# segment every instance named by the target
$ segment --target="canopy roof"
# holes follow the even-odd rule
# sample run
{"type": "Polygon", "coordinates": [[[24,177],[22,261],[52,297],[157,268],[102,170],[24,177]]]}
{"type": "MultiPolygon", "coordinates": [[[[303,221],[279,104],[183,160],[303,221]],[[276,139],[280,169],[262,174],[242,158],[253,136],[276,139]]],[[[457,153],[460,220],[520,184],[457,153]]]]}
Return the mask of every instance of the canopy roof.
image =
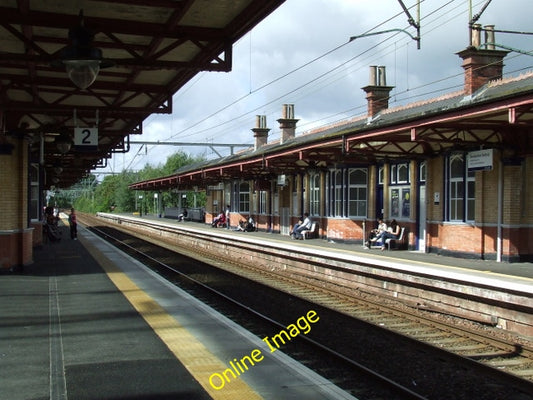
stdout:
{"type": "Polygon", "coordinates": [[[41,136],[47,187],[53,184],[62,187],[70,186],[96,167],[105,166],[112,154],[129,151],[129,135],[142,133],[142,121],[153,113],[172,113],[172,95],[200,71],[230,71],[232,66],[232,45],[280,5],[284,0],[83,0],[76,1],[50,0],[44,1],[8,0],[0,3],[0,114],[3,133],[25,137],[32,141],[31,152],[33,160],[38,161],[41,153],[41,136]],[[73,43],[69,39],[69,30],[82,25],[95,36],[91,45],[102,52],[101,70],[95,82],[85,90],[77,87],[68,79],[62,59],[68,52],[64,49],[73,43]],[[98,128],[97,150],[87,151],[71,150],[64,155],[57,150],[57,139],[66,135],[72,140],[74,128],[98,128]],[[53,177],[53,166],[61,166],[63,171],[60,176],[53,177]]]}
{"type": "Polygon", "coordinates": [[[230,179],[254,179],[261,188],[261,181],[269,180],[280,174],[292,174],[306,171],[345,165],[364,165],[397,160],[424,159],[459,150],[469,151],[484,148],[495,148],[504,151],[504,159],[512,161],[533,153],[533,72],[521,76],[495,81],[487,84],[471,95],[458,92],[421,102],[384,110],[372,118],[364,116],[344,121],[299,135],[283,143],[277,142],[270,143],[257,149],[250,148],[237,154],[199,164],[185,166],[172,175],[133,184],[130,188],[140,190],[161,190],[175,187],[186,189],[196,186],[202,188],[230,179]]]}

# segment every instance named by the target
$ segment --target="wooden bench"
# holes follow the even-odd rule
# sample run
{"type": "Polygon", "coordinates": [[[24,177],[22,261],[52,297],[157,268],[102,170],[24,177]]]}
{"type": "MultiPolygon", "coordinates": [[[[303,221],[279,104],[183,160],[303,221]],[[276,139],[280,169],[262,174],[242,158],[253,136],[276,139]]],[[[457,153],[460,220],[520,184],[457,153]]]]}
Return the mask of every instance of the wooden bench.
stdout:
{"type": "Polygon", "coordinates": [[[389,238],[385,240],[385,246],[386,244],[388,250],[390,250],[393,248],[398,249],[402,249],[407,246],[406,245],[406,239],[407,235],[405,227],[402,227],[400,233],[399,237],[396,239],[389,238]]]}
{"type": "Polygon", "coordinates": [[[316,222],[312,222],[310,229],[301,231],[300,233],[301,233],[304,240],[312,238],[315,238],[318,230],[318,226],[316,222]]]}

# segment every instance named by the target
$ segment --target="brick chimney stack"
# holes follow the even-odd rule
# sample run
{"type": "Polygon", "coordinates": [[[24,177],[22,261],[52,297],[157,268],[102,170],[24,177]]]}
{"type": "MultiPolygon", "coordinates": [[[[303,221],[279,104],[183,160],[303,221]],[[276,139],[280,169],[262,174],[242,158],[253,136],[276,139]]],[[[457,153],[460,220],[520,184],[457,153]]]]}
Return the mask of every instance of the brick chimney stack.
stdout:
{"type": "Polygon", "coordinates": [[[254,151],[258,149],[267,144],[268,133],[270,129],[266,127],[266,115],[256,115],[256,127],[252,129],[254,133],[255,142],[254,151]]]}
{"type": "Polygon", "coordinates": [[[294,118],[294,104],[284,104],[282,110],[282,118],[277,120],[280,125],[281,133],[281,142],[282,144],[287,141],[295,137],[295,133],[296,125],[299,120],[294,118]]]}
{"type": "Polygon", "coordinates": [[[490,81],[494,80],[501,79],[503,74],[503,60],[510,51],[495,50],[495,46],[494,25],[485,25],[485,42],[483,50],[481,47],[481,25],[477,24],[472,26],[471,37],[471,45],[461,52],[457,53],[463,60],[462,66],[465,72],[464,77],[464,89],[465,95],[471,95],[480,88],[490,81]]]}
{"type": "Polygon", "coordinates": [[[367,114],[370,119],[381,111],[388,108],[390,93],[390,91],[395,87],[386,85],[386,71],[384,66],[370,66],[370,81],[369,85],[362,88],[366,93],[366,97],[368,104],[368,110],[367,114]]]}

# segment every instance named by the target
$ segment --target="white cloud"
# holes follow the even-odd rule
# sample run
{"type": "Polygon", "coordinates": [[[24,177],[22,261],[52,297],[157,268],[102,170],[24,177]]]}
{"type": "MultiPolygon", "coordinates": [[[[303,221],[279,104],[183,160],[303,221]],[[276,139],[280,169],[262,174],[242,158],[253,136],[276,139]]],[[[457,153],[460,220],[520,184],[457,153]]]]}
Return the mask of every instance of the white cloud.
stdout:
{"type": "MultiPolygon", "coordinates": [[[[410,26],[398,0],[288,0],[234,46],[233,69],[231,73],[201,73],[174,96],[174,114],[170,116],[153,115],[144,123],[144,135],[133,140],[161,140],[205,142],[252,143],[255,114],[266,114],[272,139],[279,137],[277,123],[283,103],[294,103],[299,131],[309,130],[314,124],[321,124],[366,113],[366,102],[362,87],[368,84],[369,65],[385,65],[387,69],[387,83],[395,87],[392,93],[393,102],[409,102],[438,95],[440,90],[453,91],[461,89],[463,81],[461,60],[455,53],[466,48],[468,43],[469,0],[426,0],[421,3],[421,49],[417,50],[415,42],[404,32],[384,34],[357,39],[347,44],[349,37],[372,30],[404,29],[414,36],[417,30],[410,26]]],[[[530,32],[529,0],[493,0],[478,21],[481,25],[493,24],[499,29],[530,32]]],[[[149,148],[147,155],[137,153],[136,147],[119,162],[110,162],[118,171],[123,165],[141,169],[147,162],[154,164],[162,163],[177,148],[162,146],[149,148]]],[[[497,33],[497,43],[525,51],[532,51],[531,36],[497,33]]],[[[512,52],[505,60],[505,71],[510,72],[532,67],[533,57],[512,52]]],[[[209,149],[187,146],[185,152],[215,156],[209,149]]],[[[472,0],[474,15],[480,11],[487,0],[472,0]]],[[[416,4],[415,0],[404,1],[408,8],[416,4]]],[[[411,14],[416,17],[416,8],[411,8],[411,14]]]]}

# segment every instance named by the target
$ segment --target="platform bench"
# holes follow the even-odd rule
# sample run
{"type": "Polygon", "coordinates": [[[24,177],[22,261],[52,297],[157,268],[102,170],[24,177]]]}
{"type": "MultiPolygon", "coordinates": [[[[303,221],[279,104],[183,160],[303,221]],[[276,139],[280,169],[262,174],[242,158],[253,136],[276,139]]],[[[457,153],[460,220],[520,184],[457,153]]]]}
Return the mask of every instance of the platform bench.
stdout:
{"type": "Polygon", "coordinates": [[[395,249],[401,250],[403,249],[407,249],[407,241],[406,239],[407,235],[406,228],[402,226],[399,237],[396,239],[389,238],[385,240],[385,246],[386,244],[388,250],[395,249]]]}
{"type": "Polygon", "coordinates": [[[312,222],[310,229],[301,231],[301,233],[303,237],[304,240],[317,237],[318,228],[318,224],[316,222],[312,222]]]}

